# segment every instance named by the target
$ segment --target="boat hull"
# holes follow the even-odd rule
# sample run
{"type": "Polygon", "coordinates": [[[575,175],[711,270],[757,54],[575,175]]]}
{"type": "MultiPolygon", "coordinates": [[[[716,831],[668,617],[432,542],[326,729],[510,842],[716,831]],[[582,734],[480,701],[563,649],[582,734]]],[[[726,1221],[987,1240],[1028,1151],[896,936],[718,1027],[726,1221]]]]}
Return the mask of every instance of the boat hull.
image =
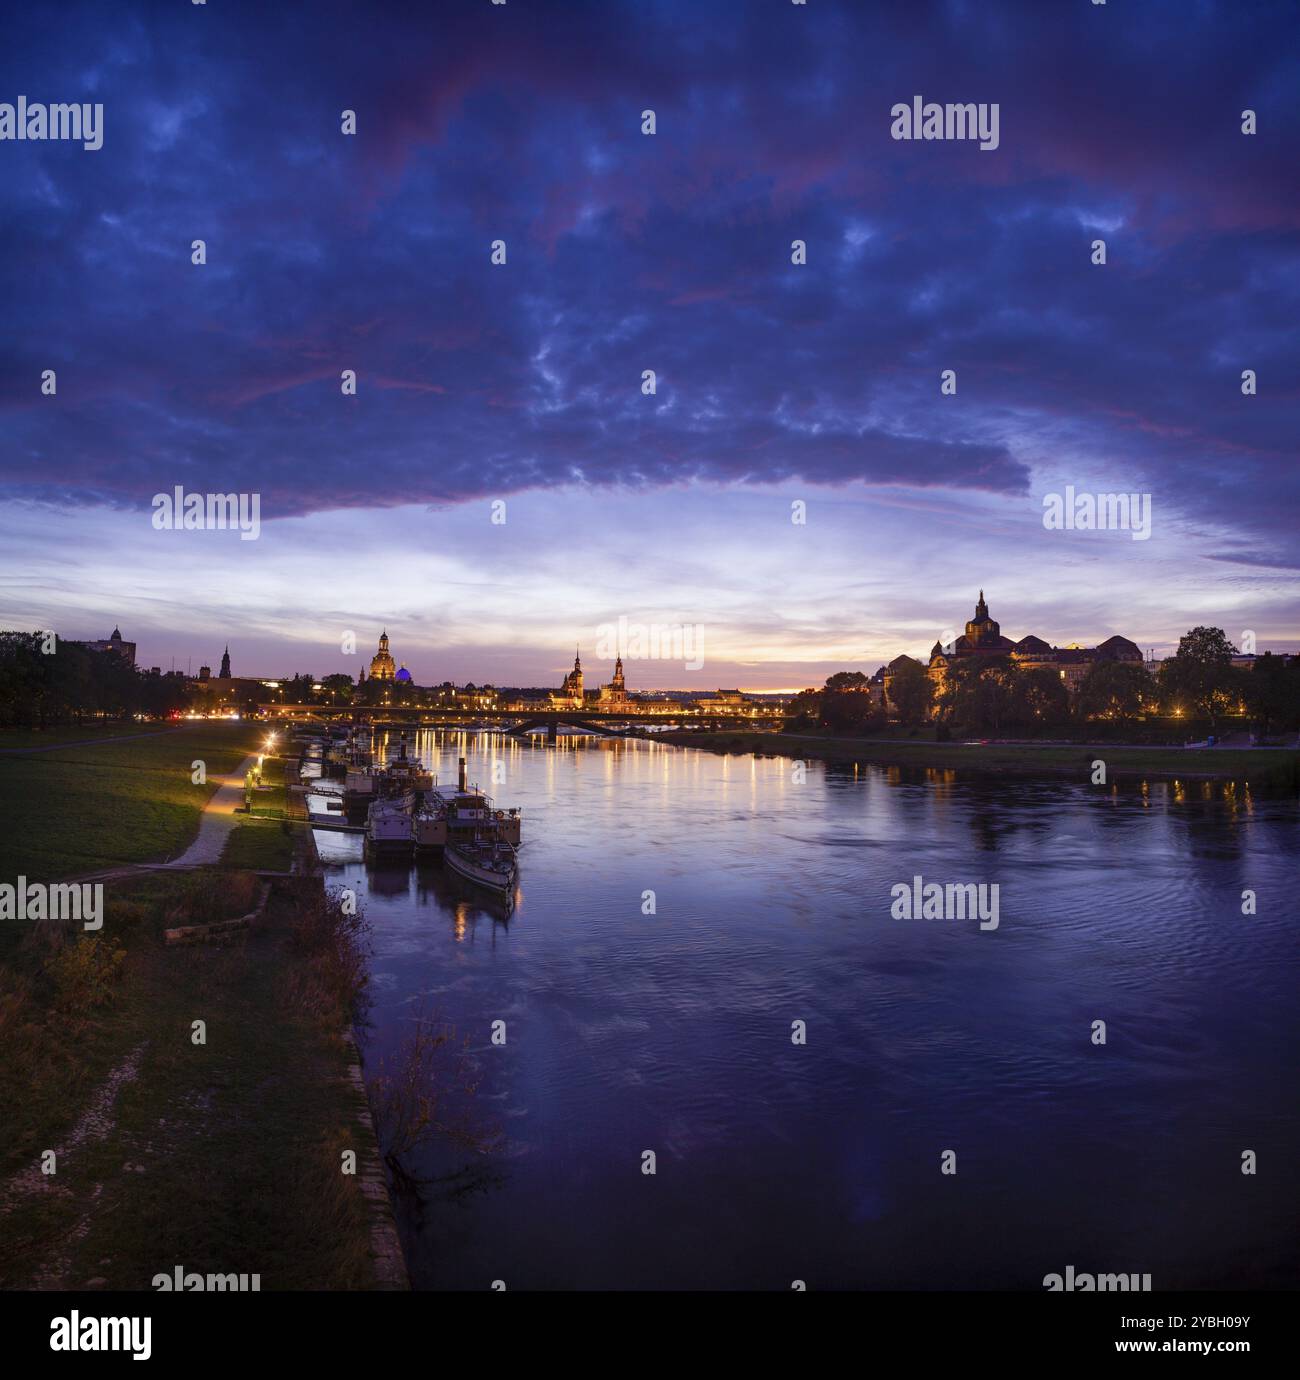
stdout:
{"type": "Polygon", "coordinates": [[[517,872],[513,861],[504,868],[489,866],[472,851],[456,844],[449,844],[444,851],[444,862],[452,870],[465,879],[499,894],[509,894],[514,888],[517,872]]]}
{"type": "Polygon", "coordinates": [[[412,822],[409,813],[395,802],[385,801],[373,804],[368,811],[365,850],[368,857],[410,857],[414,844],[412,822]]]}
{"type": "Polygon", "coordinates": [[[440,852],[448,842],[448,831],[445,817],[431,818],[416,816],[414,826],[414,841],[417,852],[440,852]]]}

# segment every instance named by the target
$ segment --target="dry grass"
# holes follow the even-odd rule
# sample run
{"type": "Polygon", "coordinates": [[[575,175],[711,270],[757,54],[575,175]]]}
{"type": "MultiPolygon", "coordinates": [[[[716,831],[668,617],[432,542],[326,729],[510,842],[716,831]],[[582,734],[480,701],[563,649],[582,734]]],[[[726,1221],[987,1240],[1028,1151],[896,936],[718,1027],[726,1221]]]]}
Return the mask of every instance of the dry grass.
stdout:
{"type": "Polygon", "coordinates": [[[213,873],[151,875],[110,900],[101,939],[126,950],[112,978],[112,1000],[61,1008],[59,967],[82,946],[26,947],[0,966],[0,1122],[7,1128],[0,1155],[0,1287],[79,1287],[97,1275],[112,1289],[148,1289],[154,1274],[180,1265],[199,1271],[260,1273],[263,1288],[362,1289],[372,1285],[368,1207],[355,1178],[341,1173],[341,1152],[366,1146],[341,1035],[365,988],[365,920],[304,883],[269,904],[262,925],[227,947],[164,948],[160,932],[172,922],[203,923],[252,910],[260,891],[256,877],[213,873]],[[57,1179],[44,1183],[33,1167],[49,1147],[73,1147],[59,1155],[57,1179]],[[80,1138],[76,1129],[112,1089],[91,1134],[80,1138]],[[208,1044],[197,1048],[189,1038],[195,1017],[206,1023],[208,1044]]]}

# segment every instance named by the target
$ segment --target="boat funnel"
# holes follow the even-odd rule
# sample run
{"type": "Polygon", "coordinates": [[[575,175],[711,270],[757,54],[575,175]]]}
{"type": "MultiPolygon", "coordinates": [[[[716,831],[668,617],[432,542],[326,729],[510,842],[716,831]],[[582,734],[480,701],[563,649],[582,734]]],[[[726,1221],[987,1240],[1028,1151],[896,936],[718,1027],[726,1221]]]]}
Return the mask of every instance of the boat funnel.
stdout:
{"type": "Polygon", "coordinates": [[[458,779],[458,787],[461,794],[467,793],[467,785],[466,759],[460,756],[458,763],[459,774],[458,779]]]}

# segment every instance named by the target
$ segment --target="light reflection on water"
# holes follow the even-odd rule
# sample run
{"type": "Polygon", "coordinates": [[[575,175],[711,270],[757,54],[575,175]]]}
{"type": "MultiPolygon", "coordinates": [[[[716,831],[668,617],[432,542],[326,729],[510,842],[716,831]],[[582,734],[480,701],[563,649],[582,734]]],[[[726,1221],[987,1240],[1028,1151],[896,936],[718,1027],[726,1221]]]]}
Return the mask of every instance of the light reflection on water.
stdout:
{"type": "MultiPolygon", "coordinates": [[[[725,757],[653,743],[563,739],[557,747],[487,734],[421,733],[418,753],[448,783],[460,752],[497,803],[525,809],[515,913],[436,866],[365,868],[357,836],[317,832],[330,883],[359,887],[374,930],[372,1035],[365,1052],[369,1071],[395,1050],[418,1012],[434,1012],[467,1038],[481,1078],[475,1112],[505,1133],[488,1190],[470,1196],[435,1189],[424,1206],[403,1208],[402,1225],[416,1287],[773,1288],[801,1278],[812,1288],[1040,1287],[1044,1273],[1075,1269],[1152,1273],[1154,1288],[1296,1284],[1297,1107],[1296,802],[1199,782],[1115,788],[811,762],[799,785],[786,758],[725,757]],[[975,921],[892,921],[889,888],[918,874],[929,880],[1000,884],[1001,927],[983,934],[975,921]],[[1241,1150],[1258,1152],[1259,1175],[1240,1174],[1241,1150]],[[958,1175],[939,1175],[943,1150],[957,1151],[958,1175]],[[1093,1020],[1108,1022],[1107,1046],[1089,1043],[1093,1020]],[[1240,914],[1244,889],[1258,892],[1259,914],[1240,914]],[[790,1043],[794,1020],[807,1021],[808,1045],[790,1043]],[[490,1044],[494,1020],[506,1021],[507,1045],[490,1044]],[[657,1152],[657,1175],[640,1173],[646,1149],[657,1152]],[[493,761],[505,763],[506,784],[491,786],[493,761]],[[657,914],[642,914],[644,891],[654,890],[657,914]]],[[[428,1173],[452,1173],[464,1157],[448,1150],[429,1157],[428,1173]]]]}

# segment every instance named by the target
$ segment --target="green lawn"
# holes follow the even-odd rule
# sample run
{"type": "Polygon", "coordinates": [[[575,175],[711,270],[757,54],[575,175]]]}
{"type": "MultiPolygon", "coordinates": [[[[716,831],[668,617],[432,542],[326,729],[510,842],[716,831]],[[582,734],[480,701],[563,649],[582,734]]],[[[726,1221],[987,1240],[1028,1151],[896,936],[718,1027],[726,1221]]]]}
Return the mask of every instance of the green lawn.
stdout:
{"type": "Polygon", "coordinates": [[[288,802],[287,787],[285,783],[285,758],[267,755],[263,758],[260,788],[253,791],[251,802],[251,814],[267,819],[280,820],[286,818],[288,802]]]}
{"type": "MultiPolygon", "coordinates": [[[[199,814],[214,789],[213,778],[234,768],[262,740],[265,730],[256,724],[201,721],[173,731],[156,731],[129,741],[99,743],[25,755],[0,755],[0,880],[23,875],[34,881],[74,876],[121,863],[162,861],[182,851],[197,833],[199,814]],[[191,784],[192,763],[199,759],[207,765],[208,785],[191,784]]],[[[28,746],[33,738],[48,742],[54,735],[0,734],[0,746],[28,746]]],[[[82,730],[61,730],[71,737],[88,737],[82,730]]]]}
{"type": "Polygon", "coordinates": [[[293,826],[283,827],[280,820],[245,819],[230,833],[221,862],[222,868],[264,871],[289,871],[294,857],[296,839],[299,831],[293,826]]]}
{"type": "Polygon", "coordinates": [[[11,748],[46,747],[55,745],[124,737],[136,737],[176,731],[176,725],[167,723],[146,723],[113,721],[96,723],[75,727],[60,727],[43,730],[25,729],[0,729],[0,749],[11,748]]]}

